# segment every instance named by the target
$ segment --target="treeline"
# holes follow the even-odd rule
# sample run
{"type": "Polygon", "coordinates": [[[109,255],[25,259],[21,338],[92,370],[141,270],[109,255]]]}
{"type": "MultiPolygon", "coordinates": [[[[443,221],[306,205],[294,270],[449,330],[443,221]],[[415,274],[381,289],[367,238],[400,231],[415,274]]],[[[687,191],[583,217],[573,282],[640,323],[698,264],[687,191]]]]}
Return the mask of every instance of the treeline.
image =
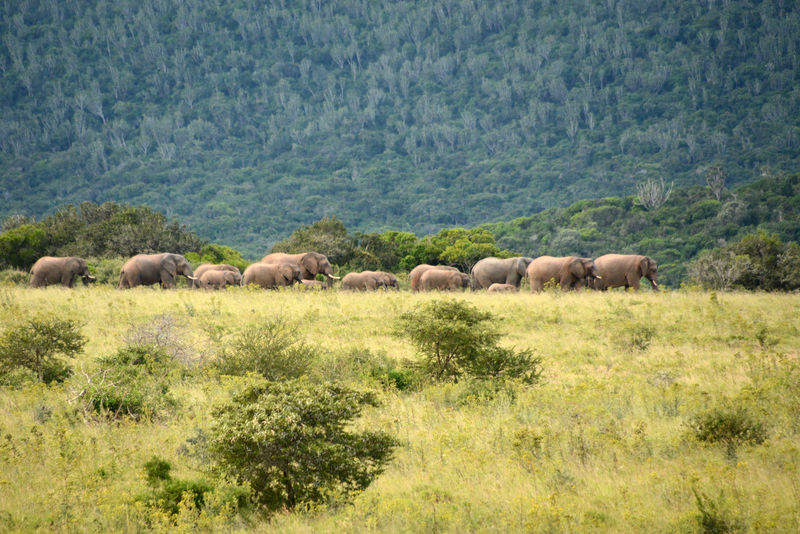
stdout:
{"type": "Polygon", "coordinates": [[[343,222],[334,216],[297,228],[290,237],[250,257],[229,246],[211,243],[175,220],[149,208],[107,203],[99,205],[90,202],[60,207],[54,215],[38,221],[17,215],[4,219],[0,236],[0,266],[28,269],[42,255],[76,255],[89,258],[128,257],[138,253],[173,252],[184,254],[193,263],[230,263],[242,269],[268,252],[303,252],[311,250],[325,254],[340,272],[371,270],[406,272],[421,263],[453,265],[468,273],[476,261],[487,256],[579,255],[592,258],[611,252],[645,254],[659,262],[660,283],[675,287],[691,278],[710,287],[733,287],[773,289],[794,289],[797,285],[795,250],[800,239],[800,174],[764,177],[756,183],[733,190],[725,189],[724,180],[705,187],[674,188],[659,206],[647,205],[637,196],[580,201],[567,208],[550,209],[531,216],[474,228],[447,228],[425,237],[395,230],[369,233],[349,231],[343,222]],[[726,258],[733,258],[724,275],[704,276],[697,262],[722,268],[726,258]]]}
{"type": "Polygon", "coordinates": [[[0,25],[0,217],[19,212],[40,218],[64,203],[117,201],[150,206],[177,217],[214,242],[226,242],[254,258],[295,228],[335,214],[351,229],[391,228],[427,236],[444,227],[476,225],[600,195],[627,195],[645,178],[664,176],[680,185],[698,184],[697,170],[718,162],[728,170],[731,183],[750,182],[766,163],[780,170],[796,169],[800,155],[800,5],[792,2],[743,0],[701,3],[621,0],[553,2],[399,1],[275,2],[189,0],[178,6],[156,0],[56,2],[3,0],[0,25]]]}

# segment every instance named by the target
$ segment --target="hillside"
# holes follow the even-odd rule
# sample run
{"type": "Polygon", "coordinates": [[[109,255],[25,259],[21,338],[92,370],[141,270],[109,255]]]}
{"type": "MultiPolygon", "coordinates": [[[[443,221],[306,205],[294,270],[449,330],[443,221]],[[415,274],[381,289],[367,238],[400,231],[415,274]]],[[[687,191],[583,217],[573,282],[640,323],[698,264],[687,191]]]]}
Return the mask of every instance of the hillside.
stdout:
{"type": "Polygon", "coordinates": [[[633,194],[635,183],[660,176],[681,186],[702,183],[703,170],[712,163],[724,166],[733,185],[753,181],[765,166],[777,171],[798,169],[800,137],[800,6],[791,2],[664,3],[639,1],[580,2],[360,2],[269,2],[192,0],[176,5],[158,0],[80,2],[5,1],[0,30],[0,216],[18,213],[40,217],[66,203],[115,201],[151,206],[181,220],[213,242],[226,242],[256,257],[300,225],[334,214],[353,230],[397,229],[425,235],[446,226],[468,226],[520,217],[590,197],[633,194]]]}

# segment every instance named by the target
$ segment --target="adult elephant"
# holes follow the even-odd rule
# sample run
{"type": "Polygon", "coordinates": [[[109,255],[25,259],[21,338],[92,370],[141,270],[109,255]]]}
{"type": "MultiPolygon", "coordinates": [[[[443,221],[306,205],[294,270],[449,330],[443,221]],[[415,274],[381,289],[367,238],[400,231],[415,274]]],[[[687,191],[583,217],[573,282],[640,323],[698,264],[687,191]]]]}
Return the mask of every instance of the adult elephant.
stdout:
{"type": "Polygon", "coordinates": [[[533,258],[523,257],[516,257],[504,259],[493,257],[487,257],[477,262],[472,269],[472,289],[479,289],[489,288],[493,283],[514,285],[518,289],[522,280],[526,275],[526,271],[533,258]]]}
{"type": "Polygon", "coordinates": [[[349,273],[342,278],[342,288],[346,290],[359,291],[374,291],[382,288],[387,289],[385,278],[378,273],[373,271],[364,271],[362,272],[353,272],[349,273]]]}
{"type": "Polygon", "coordinates": [[[599,257],[594,260],[602,279],[595,282],[595,288],[603,290],[616,287],[632,287],[637,291],[640,287],[640,280],[643,276],[648,279],[654,291],[658,291],[657,272],[657,262],[648,256],[638,255],[607,254],[599,257]]]}
{"type": "Polygon", "coordinates": [[[254,284],[265,289],[276,289],[280,287],[287,287],[302,280],[302,271],[299,265],[292,263],[271,264],[261,263],[254,263],[246,268],[242,280],[242,285],[246,285],[254,284]]]}
{"type": "Polygon", "coordinates": [[[38,259],[32,267],[30,271],[31,278],[29,283],[33,287],[44,287],[51,285],[59,284],[70,288],[74,287],[74,280],[76,276],[80,276],[85,286],[95,278],[90,273],[86,261],[79,257],[54,257],[46,256],[38,259]]]}
{"type": "Polygon", "coordinates": [[[419,264],[410,271],[409,276],[410,287],[412,291],[419,291],[422,289],[420,280],[422,275],[429,270],[434,269],[454,271],[458,271],[459,270],[451,266],[439,265],[419,264]]]}
{"type": "Polygon", "coordinates": [[[238,286],[241,284],[242,276],[236,272],[225,270],[207,270],[198,277],[194,282],[198,284],[197,288],[204,289],[223,289],[229,286],[238,286]]]}
{"type": "Polygon", "coordinates": [[[446,291],[463,290],[470,286],[470,280],[468,275],[462,272],[456,270],[434,269],[429,269],[422,274],[420,278],[420,286],[422,291],[435,291],[433,290],[446,291]]]}
{"type": "Polygon", "coordinates": [[[363,271],[366,272],[373,273],[381,280],[387,290],[389,288],[399,289],[399,283],[397,278],[394,274],[383,271],[363,271]]]}
{"type": "Polygon", "coordinates": [[[572,256],[562,257],[541,256],[533,260],[529,265],[526,271],[530,284],[532,292],[542,291],[546,282],[552,279],[558,283],[563,291],[582,289],[584,279],[601,278],[592,259],[572,256]]]}
{"type": "Polygon", "coordinates": [[[276,253],[271,253],[262,258],[261,263],[270,264],[295,263],[300,266],[302,279],[309,280],[315,279],[317,274],[321,274],[325,276],[328,287],[332,287],[334,281],[339,279],[339,277],[334,276],[332,266],[325,255],[315,252],[307,252],[298,254],[276,253]]]}
{"type": "Polygon", "coordinates": [[[235,281],[235,285],[241,285],[242,276],[240,270],[235,266],[227,264],[200,264],[194,271],[194,276],[198,279],[193,281],[192,288],[200,288],[200,280],[205,272],[210,271],[226,271],[234,273],[235,281]]]}
{"type": "Polygon", "coordinates": [[[159,283],[164,288],[171,289],[176,287],[175,278],[179,274],[190,280],[190,285],[196,279],[189,263],[183,255],[170,253],[162,253],[158,254],[140,254],[129,259],[123,266],[121,270],[119,285],[120,289],[132,288],[141,285],[153,285],[159,283]]]}

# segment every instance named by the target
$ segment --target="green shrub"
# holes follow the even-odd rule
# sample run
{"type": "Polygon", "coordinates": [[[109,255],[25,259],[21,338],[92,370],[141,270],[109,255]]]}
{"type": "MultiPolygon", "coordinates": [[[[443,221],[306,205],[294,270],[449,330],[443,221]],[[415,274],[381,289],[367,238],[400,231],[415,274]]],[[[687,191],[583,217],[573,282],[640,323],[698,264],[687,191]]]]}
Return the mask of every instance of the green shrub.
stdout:
{"type": "Polygon", "coordinates": [[[127,416],[137,419],[143,416],[152,417],[176,404],[169,392],[170,384],[178,370],[176,364],[164,350],[150,346],[126,346],[113,355],[98,359],[98,371],[92,375],[85,375],[79,384],[80,392],[74,397],[83,399],[85,410],[106,417],[115,418],[127,416]]]}
{"type": "Polygon", "coordinates": [[[435,380],[455,380],[464,375],[482,378],[508,378],[521,379],[528,383],[534,383],[541,374],[541,359],[528,350],[520,352],[497,346],[501,335],[495,330],[491,313],[481,311],[463,301],[451,300],[429,301],[420,310],[403,313],[396,329],[397,334],[409,338],[421,355],[419,367],[423,374],[435,380]]]}
{"type": "Polygon", "coordinates": [[[112,258],[87,258],[87,262],[91,273],[96,279],[95,283],[98,284],[117,286],[119,282],[121,269],[126,259],[121,257],[116,257],[112,258]]]}
{"type": "Polygon", "coordinates": [[[265,319],[244,328],[221,353],[213,365],[222,374],[243,376],[249,373],[257,373],[269,380],[282,380],[300,377],[308,373],[317,357],[316,350],[302,341],[299,328],[289,324],[280,319],[265,319]]]}
{"type": "Polygon", "coordinates": [[[716,407],[696,415],[689,422],[689,426],[698,441],[712,443],[721,443],[727,446],[729,456],[734,457],[738,446],[744,444],[760,444],[766,440],[766,429],[763,423],[757,421],[744,407],[716,407]]]}
{"type": "Polygon", "coordinates": [[[271,511],[322,502],[337,496],[350,496],[365,489],[383,470],[397,444],[395,438],[381,431],[354,432],[347,428],[364,407],[378,405],[374,393],[353,390],[336,384],[315,384],[302,379],[282,382],[261,382],[250,385],[229,402],[217,407],[213,412],[214,421],[209,442],[209,452],[221,470],[241,483],[247,483],[252,489],[255,501],[266,510],[271,511]]]}
{"type": "Polygon", "coordinates": [[[345,353],[333,358],[324,370],[325,375],[342,381],[377,382],[382,385],[404,391],[412,388],[416,381],[415,371],[407,361],[400,361],[389,356],[383,351],[373,352],[365,348],[355,348],[345,353]]]}
{"type": "Polygon", "coordinates": [[[249,493],[246,488],[226,486],[218,489],[211,482],[204,480],[184,480],[172,478],[170,474],[171,464],[163,459],[155,456],[143,465],[148,483],[153,487],[153,493],[139,497],[149,506],[157,508],[173,516],[178,514],[181,503],[188,501],[198,510],[205,508],[210,494],[215,493],[220,494],[221,505],[230,507],[233,511],[242,511],[248,507],[249,499],[249,493]]]}
{"type": "Polygon", "coordinates": [[[647,350],[651,344],[657,333],[655,327],[635,321],[630,320],[616,325],[616,329],[612,334],[612,338],[617,346],[626,351],[633,352],[643,352],[647,350]]]}
{"type": "Polygon", "coordinates": [[[5,269],[0,271],[0,285],[18,286],[27,285],[30,277],[29,273],[25,271],[16,269],[5,269]]]}
{"type": "Polygon", "coordinates": [[[699,514],[697,518],[702,532],[705,534],[731,534],[737,532],[744,532],[748,530],[741,520],[729,517],[732,515],[719,504],[704,494],[693,489],[696,500],[696,504],[699,514]]]}
{"type": "Polygon", "coordinates": [[[9,328],[0,337],[0,375],[5,375],[17,368],[24,368],[33,372],[39,381],[49,383],[54,381],[61,382],[71,375],[73,369],[57,355],[72,357],[83,350],[86,340],[79,331],[79,325],[74,320],[63,320],[55,318],[35,318],[15,327],[9,328]]]}

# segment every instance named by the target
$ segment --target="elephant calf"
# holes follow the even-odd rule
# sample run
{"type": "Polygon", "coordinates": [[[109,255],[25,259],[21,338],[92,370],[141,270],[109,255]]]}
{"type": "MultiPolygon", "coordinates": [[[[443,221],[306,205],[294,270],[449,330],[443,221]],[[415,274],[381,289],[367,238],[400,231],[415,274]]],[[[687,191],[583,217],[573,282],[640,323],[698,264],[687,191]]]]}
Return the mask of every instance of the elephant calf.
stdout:
{"type": "Polygon", "coordinates": [[[518,292],[519,288],[513,284],[499,283],[492,283],[488,288],[487,292],[518,292]]]}
{"type": "Polygon", "coordinates": [[[201,289],[223,289],[229,286],[239,286],[241,281],[241,276],[234,272],[230,271],[225,271],[207,270],[195,281],[198,285],[196,286],[201,289]]]}
{"type": "Polygon", "coordinates": [[[227,264],[200,264],[194,271],[194,276],[198,279],[193,281],[192,288],[200,288],[200,279],[205,272],[210,271],[229,271],[235,273],[235,279],[236,277],[235,285],[241,285],[242,276],[240,270],[235,266],[227,264]]]}
{"type": "Polygon", "coordinates": [[[380,271],[364,271],[359,273],[348,273],[342,280],[342,288],[348,290],[366,291],[370,290],[373,291],[381,288],[388,289],[389,287],[398,288],[398,280],[393,274],[380,271]]]}

